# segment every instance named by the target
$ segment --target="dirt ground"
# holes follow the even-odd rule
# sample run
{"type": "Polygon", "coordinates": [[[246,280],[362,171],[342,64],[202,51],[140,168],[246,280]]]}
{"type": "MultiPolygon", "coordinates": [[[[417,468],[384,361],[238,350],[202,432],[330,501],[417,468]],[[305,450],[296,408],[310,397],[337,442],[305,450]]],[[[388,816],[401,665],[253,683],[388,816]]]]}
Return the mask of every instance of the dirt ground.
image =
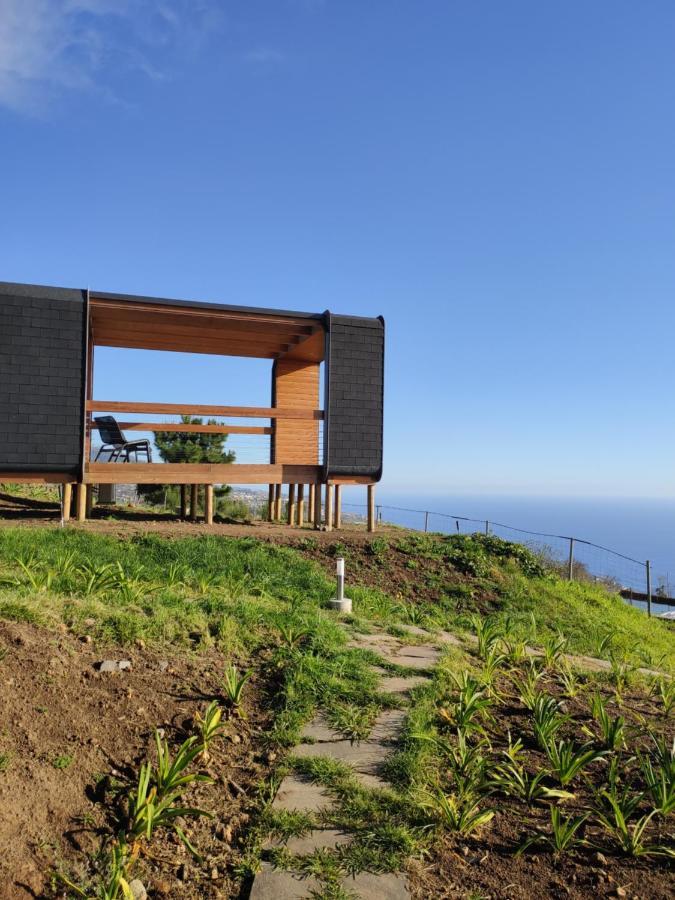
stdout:
{"type": "MultiPolygon", "coordinates": [[[[152,653],[140,645],[123,651],[111,646],[104,651],[65,632],[54,633],[23,623],[0,622],[0,717],[0,753],[6,755],[6,768],[0,775],[0,898],[10,900],[50,896],[48,877],[57,865],[77,879],[88,874],[88,856],[95,854],[114,825],[115,784],[130,786],[151,749],[154,727],[163,727],[171,744],[185,738],[195,711],[217,695],[224,661],[215,653],[178,657],[152,653]],[[131,660],[131,671],[100,674],[96,666],[103,658],[131,660]]],[[[229,869],[237,853],[237,835],[247,820],[252,787],[269,773],[269,761],[255,749],[269,722],[263,680],[255,677],[250,684],[250,713],[247,722],[233,722],[207,768],[216,784],[199,786],[190,799],[216,815],[189,825],[188,834],[205,858],[202,865],[194,867],[184,848],[169,836],[154,843],[152,860],[140,859],[139,876],[149,873],[157,896],[221,898],[237,896],[240,888],[233,883],[229,869]],[[185,878],[190,875],[190,893],[186,893],[185,878]]]]}

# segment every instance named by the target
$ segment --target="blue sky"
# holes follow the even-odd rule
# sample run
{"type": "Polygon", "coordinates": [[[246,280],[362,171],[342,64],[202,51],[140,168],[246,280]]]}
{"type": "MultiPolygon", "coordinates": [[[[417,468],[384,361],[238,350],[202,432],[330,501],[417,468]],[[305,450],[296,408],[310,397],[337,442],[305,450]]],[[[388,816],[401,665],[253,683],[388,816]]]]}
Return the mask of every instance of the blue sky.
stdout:
{"type": "MultiPolygon", "coordinates": [[[[670,0],[543,3],[539,0],[266,0],[61,0],[0,0],[0,279],[298,309],[384,315],[388,325],[385,484],[390,490],[535,494],[675,497],[673,389],[675,254],[675,6],[670,0]]],[[[97,394],[126,399],[182,399],[198,402],[267,403],[267,366],[205,357],[188,367],[177,357],[150,363],[134,357],[128,380],[119,381],[110,351],[98,354],[97,394]]]]}

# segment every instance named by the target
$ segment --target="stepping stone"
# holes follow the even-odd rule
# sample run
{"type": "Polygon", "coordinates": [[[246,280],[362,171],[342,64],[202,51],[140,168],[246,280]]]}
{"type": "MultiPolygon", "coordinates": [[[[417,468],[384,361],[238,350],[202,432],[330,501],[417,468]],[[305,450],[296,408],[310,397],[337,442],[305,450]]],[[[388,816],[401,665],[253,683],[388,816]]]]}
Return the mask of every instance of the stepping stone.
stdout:
{"type": "Polygon", "coordinates": [[[423,637],[430,637],[429,632],[425,629],[419,626],[411,625],[407,625],[403,627],[407,634],[423,637]]]}
{"type": "Polygon", "coordinates": [[[397,651],[397,655],[408,657],[417,657],[428,660],[433,663],[437,662],[441,655],[439,650],[432,646],[428,645],[401,645],[397,651]]]}
{"type": "Polygon", "coordinates": [[[386,710],[379,714],[374,724],[373,728],[369,737],[369,741],[382,743],[389,742],[395,742],[398,738],[401,732],[406,714],[405,710],[395,709],[386,710]]]}
{"type": "Polygon", "coordinates": [[[385,657],[386,661],[401,666],[418,670],[426,671],[433,667],[439,659],[416,655],[412,656],[400,655],[393,656],[385,657]]]}
{"type": "Polygon", "coordinates": [[[263,863],[261,871],[256,875],[249,896],[250,900],[303,900],[312,896],[314,892],[320,891],[321,887],[319,880],[312,876],[305,877],[300,874],[279,869],[274,869],[270,863],[263,863]]]}
{"type": "Polygon", "coordinates": [[[354,835],[334,829],[316,829],[303,836],[291,837],[287,842],[277,839],[270,842],[268,846],[277,848],[284,847],[292,854],[298,856],[311,855],[316,849],[333,849],[351,842],[354,835]]]}
{"type": "Polygon", "coordinates": [[[354,893],[362,900],[409,900],[410,896],[406,876],[400,873],[375,874],[366,872],[362,872],[341,881],[341,886],[346,890],[354,893]]]}
{"type": "Polygon", "coordinates": [[[455,635],[446,631],[442,631],[438,633],[438,637],[441,643],[452,644],[450,645],[461,647],[463,646],[463,642],[455,635]]]}
{"type": "Polygon", "coordinates": [[[301,734],[301,738],[321,742],[328,742],[342,740],[342,735],[330,728],[323,716],[319,715],[306,725],[301,734]]]}
{"type": "Polygon", "coordinates": [[[383,744],[377,742],[365,741],[358,743],[345,740],[320,744],[299,745],[292,751],[293,755],[302,758],[308,758],[325,757],[343,762],[351,766],[355,771],[376,774],[385,757],[389,755],[390,749],[383,744]]]}
{"type": "Polygon", "coordinates": [[[371,790],[377,789],[380,790],[390,789],[392,788],[391,784],[380,777],[380,776],[362,772],[355,772],[355,780],[364,788],[371,790]]]}
{"type": "Polygon", "coordinates": [[[308,812],[317,812],[327,806],[332,802],[331,798],[325,790],[320,786],[303,777],[288,774],[283,780],[272,805],[272,809],[308,812]]]}
{"type": "Polygon", "coordinates": [[[380,681],[380,688],[383,692],[401,695],[404,695],[416,686],[423,684],[428,683],[428,679],[423,676],[411,676],[407,677],[401,676],[387,676],[380,681]]]}

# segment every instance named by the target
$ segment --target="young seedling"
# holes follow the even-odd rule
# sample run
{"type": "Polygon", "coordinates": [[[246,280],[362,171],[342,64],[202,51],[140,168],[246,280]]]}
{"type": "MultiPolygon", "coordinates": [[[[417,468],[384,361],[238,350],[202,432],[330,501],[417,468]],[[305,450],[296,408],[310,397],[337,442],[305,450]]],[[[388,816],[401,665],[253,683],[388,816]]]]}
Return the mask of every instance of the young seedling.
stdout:
{"type": "Polygon", "coordinates": [[[561,662],[558,669],[558,679],[564,690],[565,694],[568,698],[573,699],[579,694],[582,688],[576,671],[566,662],[561,662]]]}
{"type": "Polygon", "coordinates": [[[202,715],[198,710],[195,714],[194,721],[199,734],[202,759],[206,762],[210,760],[209,746],[214,739],[223,733],[224,729],[222,722],[222,709],[216,700],[209,703],[202,715]]]}
{"type": "Polygon", "coordinates": [[[186,787],[194,782],[212,782],[210,776],[187,772],[188,768],[195,758],[203,751],[195,736],[188,737],[178,749],[173,760],[166,739],[161,738],[159,732],[155,731],[154,735],[157,754],[157,768],[154,778],[159,798],[182,793],[186,787]]]}
{"type": "Polygon", "coordinates": [[[594,761],[605,756],[607,751],[594,749],[592,742],[586,743],[577,747],[573,741],[560,740],[557,744],[553,742],[546,749],[552,767],[559,780],[562,787],[567,785],[589,765],[594,761]]]}
{"type": "Polygon", "coordinates": [[[664,716],[669,717],[675,708],[675,679],[667,679],[662,677],[656,680],[655,686],[657,695],[661,702],[664,716]]]}
{"type": "Polygon", "coordinates": [[[533,660],[529,660],[525,667],[525,671],[522,678],[513,678],[514,687],[518,694],[518,697],[526,708],[532,711],[540,694],[538,687],[538,683],[543,676],[543,672],[539,669],[533,660]]]}
{"type": "Polygon", "coordinates": [[[642,856],[665,856],[675,859],[675,850],[665,846],[645,843],[645,831],[655,814],[656,810],[644,815],[631,824],[620,805],[609,792],[601,792],[605,805],[595,810],[598,820],[615,839],[623,852],[627,855],[635,857],[642,856]]]}
{"type": "Polygon", "coordinates": [[[458,729],[477,731],[483,731],[482,720],[488,717],[488,711],[493,701],[488,697],[486,689],[472,676],[463,671],[460,676],[451,675],[458,689],[457,699],[449,709],[441,709],[438,714],[447,722],[458,729]]]}
{"type": "Polygon", "coordinates": [[[624,660],[620,659],[613,655],[610,655],[610,681],[614,686],[617,702],[622,702],[624,692],[629,683],[633,668],[624,660]]]}
{"type": "Polygon", "coordinates": [[[286,624],[282,623],[279,626],[279,630],[283,639],[284,644],[291,650],[296,649],[310,633],[309,629],[296,626],[291,623],[286,624]]]}
{"type": "Polygon", "coordinates": [[[540,769],[535,775],[530,775],[523,766],[507,758],[505,763],[495,768],[495,775],[491,781],[491,785],[505,794],[525,801],[530,806],[538,801],[556,799],[561,800],[574,798],[574,794],[563,790],[548,788],[543,782],[550,775],[546,770],[540,769]]]}
{"type": "Polygon", "coordinates": [[[230,706],[238,715],[242,716],[241,704],[243,691],[246,684],[254,672],[250,669],[240,675],[236,666],[230,663],[226,668],[223,677],[223,681],[226,697],[230,706]]]}
{"type": "Polygon", "coordinates": [[[559,632],[555,635],[549,636],[543,643],[543,652],[545,665],[547,669],[554,669],[560,660],[568,645],[568,639],[559,632]]]}
{"type": "MultiPolygon", "coordinates": [[[[591,712],[600,729],[603,747],[608,750],[615,750],[625,746],[625,718],[621,715],[612,718],[607,711],[605,703],[599,695],[595,693],[590,702],[591,712]]],[[[593,738],[593,733],[587,728],[584,730],[593,738]]]]}
{"type": "Polygon", "coordinates": [[[539,694],[536,698],[532,711],[534,737],[542,751],[547,749],[568,717],[562,716],[559,711],[559,705],[555,698],[549,695],[539,694]]]}
{"type": "Polygon", "coordinates": [[[440,789],[433,793],[426,791],[421,800],[421,805],[433,813],[448,830],[464,835],[467,835],[488,823],[494,817],[495,809],[480,810],[477,802],[470,800],[462,802],[459,798],[451,794],[446,794],[440,789]]]}
{"type": "Polygon", "coordinates": [[[478,655],[484,659],[489,651],[498,641],[502,633],[502,628],[499,622],[495,618],[489,617],[484,618],[478,615],[474,615],[471,619],[472,624],[476,633],[478,645],[478,655]]]}
{"type": "Polygon", "coordinates": [[[534,845],[548,845],[556,856],[569,851],[579,846],[585,845],[586,841],[582,838],[578,837],[578,833],[588,818],[590,814],[586,813],[576,817],[564,818],[558,806],[550,806],[550,835],[538,834],[526,840],[516,851],[516,855],[520,855],[534,845]]]}
{"type": "Polygon", "coordinates": [[[650,757],[646,756],[639,757],[640,767],[646,786],[647,791],[653,804],[654,811],[662,816],[666,816],[675,811],[675,779],[672,767],[662,765],[655,768],[650,757]]]}

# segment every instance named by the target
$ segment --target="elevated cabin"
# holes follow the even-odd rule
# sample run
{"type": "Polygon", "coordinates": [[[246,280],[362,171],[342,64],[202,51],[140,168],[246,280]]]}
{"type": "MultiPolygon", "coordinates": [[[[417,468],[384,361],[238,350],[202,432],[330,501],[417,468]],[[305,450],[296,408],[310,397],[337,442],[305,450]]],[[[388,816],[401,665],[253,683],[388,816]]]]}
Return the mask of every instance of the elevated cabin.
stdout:
{"type": "Polygon", "coordinates": [[[288,522],[302,524],[307,502],[307,520],[330,528],[340,524],[341,485],[364,484],[368,491],[369,527],[374,528],[374,486],[382,475],[384,319],[321,313],[315,314],[0,282],[0,481],[58,483],[63,485],[63,514],[68,518],[72,488],[76,486],[78,519],[85,519],[92,485],[127,483],[183,484],[184,508],[187,486],[192,486],[193,513],[198,485],[205,486],[205,519],[213,520],[213,484],[269,485],[269,518],[280,518],[282,485],[288,485],[288,522]],[[230,384],[222,405],[141,402],[95,396],[94,348],[108,347],[261,358],[270,361],[270,407],[233,405],[230,384]],[[95,461],[93,449],[99,444],[95,416],[114,415],[130,441],[139,432],[194,432],[267,436],[259,461],[242,463],[95,461]],[[215,419],[215,424],[184,424],[179,417],[185,415],[215,419]]]}

